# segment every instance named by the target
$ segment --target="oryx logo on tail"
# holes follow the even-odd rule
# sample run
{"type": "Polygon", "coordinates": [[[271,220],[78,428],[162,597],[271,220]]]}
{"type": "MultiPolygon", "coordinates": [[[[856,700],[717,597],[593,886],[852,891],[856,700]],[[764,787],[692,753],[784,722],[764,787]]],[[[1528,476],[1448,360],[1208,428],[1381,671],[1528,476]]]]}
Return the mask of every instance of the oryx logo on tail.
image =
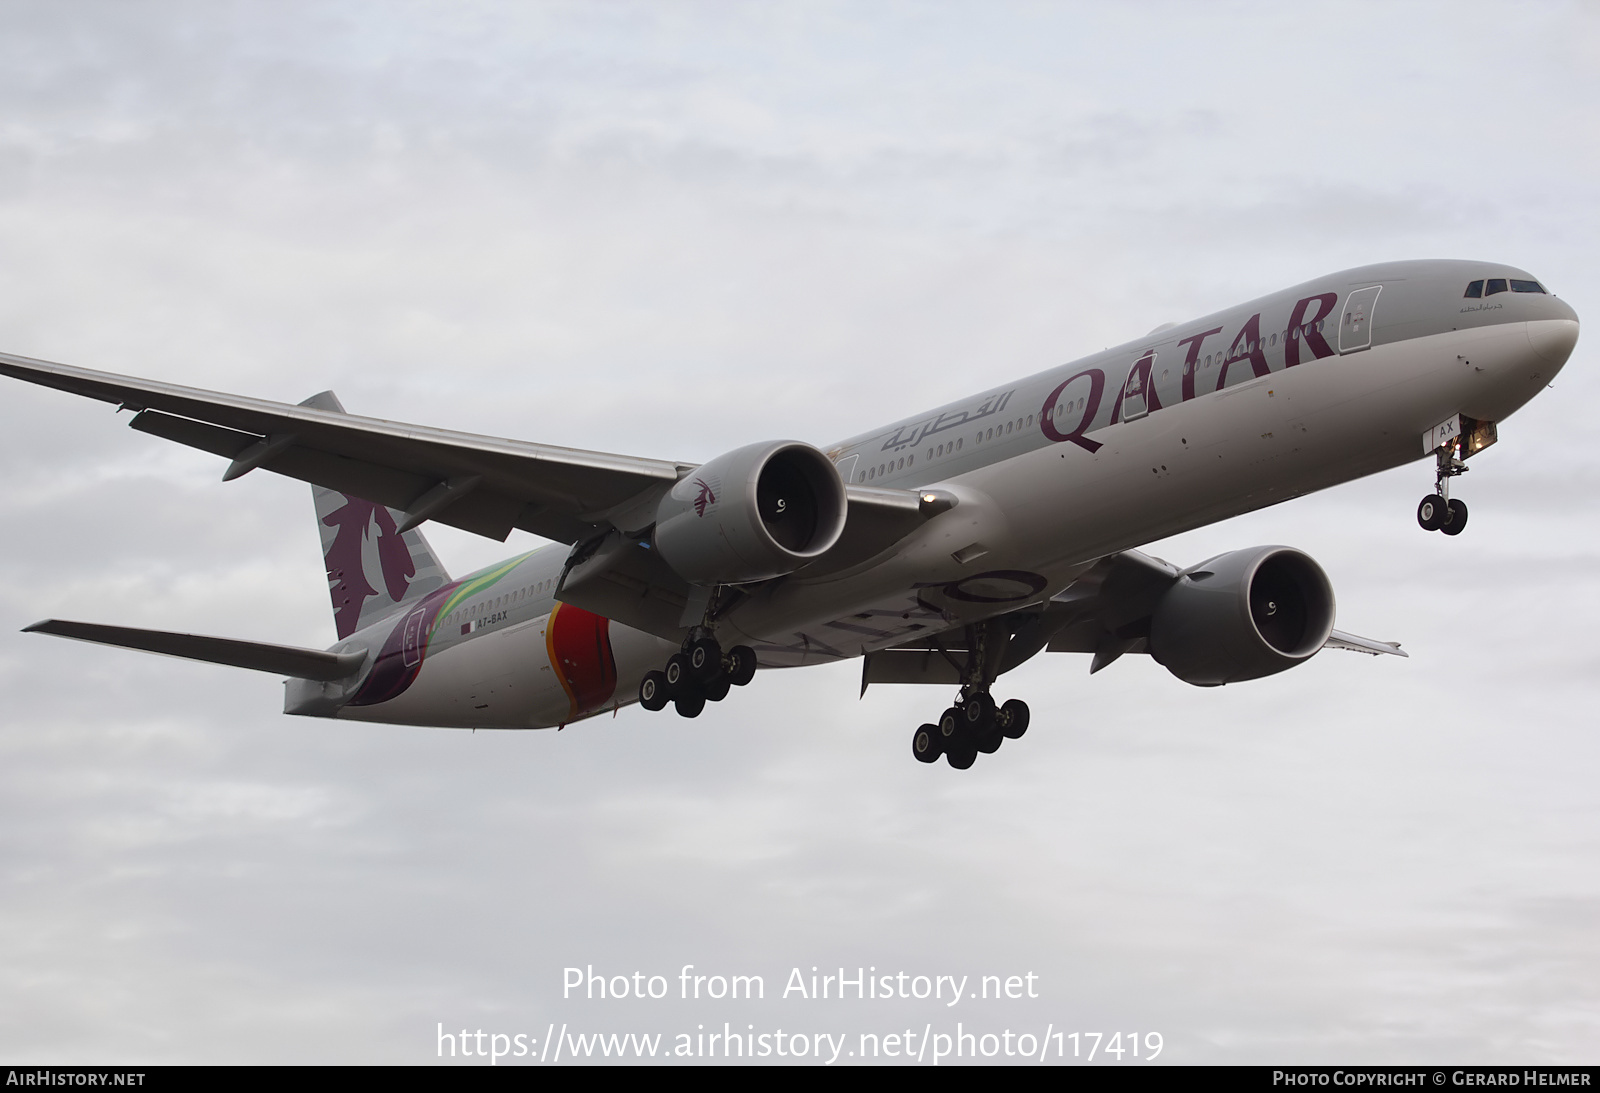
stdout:
{"type": "Polygon", "coordinates": [[[395,512],[373,502],[336,491],[314,488],[330,592],[338,637],[342,639],[401,604],[420,598],[441,586],[448,578],[416,530],[399,533],[395,512]]]}

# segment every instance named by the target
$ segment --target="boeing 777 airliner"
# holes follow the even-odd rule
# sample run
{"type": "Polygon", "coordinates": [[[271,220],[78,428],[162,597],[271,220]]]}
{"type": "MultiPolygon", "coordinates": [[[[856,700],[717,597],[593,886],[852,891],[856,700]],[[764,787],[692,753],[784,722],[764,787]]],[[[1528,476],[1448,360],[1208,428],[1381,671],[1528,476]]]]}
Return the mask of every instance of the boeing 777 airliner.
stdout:
{"type": "Polygon", "coordinates": [[[952,705],[912,734],[915,758],[963,768],[1028,729],[1028,706],[990,696],[996,678],[1041,651],[1092,653],[1091,673],[1126,653],[1147,653],[1180,679],[1203,687],[1254,679],[1300,665],[1325,647],[1404,655],[1398,646],[1336,631],[1334,592],[1319,565],[1290,546],[1242,548],[1182,569],[1137,551],[1144,543],[1416,460],[1432,460],[1435,482],[1416,510],[1422,528],[1456,536],[1467,524],[1467,506],[1449,490],[1469,459],[1497,440],[1497,425],[1546,386],[1569,358],[1579,334],[1576,313],[1527,272],[1490,262],[1415,260],[1339,272],[1145,337],[822,448],[791,439],[750,445],[697,465],[500,439],[348,415],[330,391],[293,406],[0,354],[0,373],[136,410],[132,428],[227,458],[224,482],[262,468],[313,484],[338,641],[326,651],[52,619],[27,630],[284,674],[287,713],[445,727],[534,728],[564,725],[632,702],[693,717],[765,668],[863,658],[862,683],[924,683],[956,689],[952,705]],[[462,578],[450,578],[417,528],[430,519],[503,541],[515,527],[555,542],[462,578]]]}

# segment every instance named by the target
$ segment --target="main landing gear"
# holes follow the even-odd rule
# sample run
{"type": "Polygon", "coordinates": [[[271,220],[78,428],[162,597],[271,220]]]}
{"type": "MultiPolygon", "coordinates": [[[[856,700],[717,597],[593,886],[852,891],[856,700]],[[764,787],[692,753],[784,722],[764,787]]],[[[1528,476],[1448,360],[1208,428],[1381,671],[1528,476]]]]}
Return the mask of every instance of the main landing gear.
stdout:
{"type": "Polygon", "coordinates": [[[997,708],[987,689],[969,691],[965,687],[955,705],[945,711],[937,724],[925,724],[919,727],[913,737],[913,754],[920,762],[933,763],[943,756],[951,767],[962,770],[971,767],[979,753],[990,754],[998,750],[1004,739],[1019,739],[1028,729],[1031,714],[1026,703],[1018,699],[1010,699],[997,708]]]}
{"type": "Polygon", "coordinates": [[[1460,440],[1442,448],[1436,453],[1437,467],[1435,492],[1423,498],[1417,508],[1417,519],[1420,526],[1426,531],[1439,531],[1447,535],[1459,535],[1467,524],[1468,510],[1463,501],[1449,498],[1449,481],[1470,469],[1459,455],[1460,440]]]}
{"type": "Polygon", "coordinates": [[[671,702],[680,716],[693,718],[699,715],[708,701],[717,702],[726,697],[731,687],[747,685],[753,678],[757,665],[754,650],[741,644],[724,652],[707,627],[695,627],[679,652],[671,657],[662,670],[647,672],[640,683],[639,702],[646,710],[659,711],[671,702]]]}
{"type": "Polygon", "coordinates": [[[989,690],[1000,671],[1010,640],[1010,631],[997,619],[966,628],[968,655],[964,666],[940,646],[944,656],[961,671],[962,687],[955,704],[944,712],[936,724],[924,724],[915,731],[911,747],[916,760],[934,764],[942,755],[951,767],[962,770],[971,767],[979,753],[993,754],[1006,739],[1019,739],[1027,730],[1031,716],[1027,704],[1015,698],[997,706],[989,690]]]}

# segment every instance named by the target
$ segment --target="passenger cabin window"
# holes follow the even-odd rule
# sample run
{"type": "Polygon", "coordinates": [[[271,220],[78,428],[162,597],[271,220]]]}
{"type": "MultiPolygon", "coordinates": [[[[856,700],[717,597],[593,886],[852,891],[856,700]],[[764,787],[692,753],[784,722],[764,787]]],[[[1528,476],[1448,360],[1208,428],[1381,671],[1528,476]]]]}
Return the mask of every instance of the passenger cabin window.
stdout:
{"type": "Polygon", "coordinates": [[[1485,296],[1501,293],[1508,291],[1508,287],[1507,280],[1502,278],[1487,279],[1486,285],[1485,296]]]}
{"type": "Polygon", "coordinates": [[[1535,281],[1513,279],[1510,282],[1511,291],[1521,293],[1530,293],[1547,294],[1540,284],[1535,281]]]}
{"type": "Polygon", "coordinates": [[[1463,298],[1481,298],[1482,294],[1483,284],[1483,280],[1475,280],[1468,285],[1463,298]]]}

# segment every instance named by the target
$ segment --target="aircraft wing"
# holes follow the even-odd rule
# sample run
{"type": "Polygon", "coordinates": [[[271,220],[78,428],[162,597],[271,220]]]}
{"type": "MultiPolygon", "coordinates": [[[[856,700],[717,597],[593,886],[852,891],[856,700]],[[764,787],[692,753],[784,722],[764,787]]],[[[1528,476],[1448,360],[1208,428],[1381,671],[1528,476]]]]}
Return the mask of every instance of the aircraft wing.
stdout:
{"type": "MultiPolygon", "coordinates": [[[[625,533],[640,532],[651,524],[659,496],[696,465],[491,437],[347,414],[330,391],[293,405],[90,370],[0,353],[0,374],[136,410],[131,427],[230,459],[225,482],[259,467],[408,513],[406,527],[430,519],[502,541],[514,527],[557,541],[575,544],[614,528],[625,533]]],[[[886,547],[919,523],[916,492],[847,486],[852,554],[869,554],[886,547]]]]}
{"type": "Polygon", "coordinates": [[[1372,655],[1388,654],[1409,658],[1409,654],[1403,651],[1399,642],[1388,642],[1370,639],[1347,633],[1335,629],[1331,633],[1323,648],[1335,648],[1372,655]]]}
{"type": "MultiPolygon", "coordinates": [[[[1091,675],[1127,652],[1147,652],[1148,621],[1156,602],[1180,573],[1175,565],[1131,549],[1099,560],[1051,600],[1028,606],[994,620],[1004,629],[1005,647],[998,670],[1004,674],[1042,651],[1094,653],[1091,675]]],[[[969,652],[965,634],[959,629],[917,638],[892,648],[867,654],[863,666],[862,691],[871,683],[957,683],[969,652]]]]}
{"type": "MultiPolygon", "coordinates": [[[[1049,603],[1049,611],[1065,621],[1048,640],[1049,651],[1094,653],[1090,674],[1101,670],[1123,654],[1148,652],[1148,622],[1157,600],[1179,575],[1179,570],[1168,562],[1131,550],[1103,559],[1049,603]]],[[[1386,654],[1408,657],[1397,642],[1378,641],[1334,629],[1322,648],[1335,648],[1375,655],[1386,654]]]]}
{"type": "Polygon", "coordinates": [[[232,459],[225,481],[258,467],[367,499],[422,519],[432,519],[501,541],[516,527],[559,541],[573,542],[632,514],[626,511],[672,485],[691,465],[504,439],[345,414],[329,394],[296,406],[0,354],[0,373],[138,411],[130,424],[136,429],[232,459]]]}
{"type": "MultiPolygon", "coordinates": [[[[1049,601],[1024,608],[998,620],[1009,636],[999,671],[1009,671],[1041,651],[1093,654],[1089,673],[1096,673],[1127,653],[1148,653],[1149,622],[1157,602],[1181,573],[1176,566],[1134,549],[1102,558],[1049,601]]],[[[862,691],[872,682],[953,684],[960,682],[960,671],[967,655],[966,639],[959,630],[911,640],[894,648],[867,654],[863,668],[862,691]]],[[[1377,641],[1333,629],[1323,647],[1408,657],[1398,643],[1377,641]]]]}

